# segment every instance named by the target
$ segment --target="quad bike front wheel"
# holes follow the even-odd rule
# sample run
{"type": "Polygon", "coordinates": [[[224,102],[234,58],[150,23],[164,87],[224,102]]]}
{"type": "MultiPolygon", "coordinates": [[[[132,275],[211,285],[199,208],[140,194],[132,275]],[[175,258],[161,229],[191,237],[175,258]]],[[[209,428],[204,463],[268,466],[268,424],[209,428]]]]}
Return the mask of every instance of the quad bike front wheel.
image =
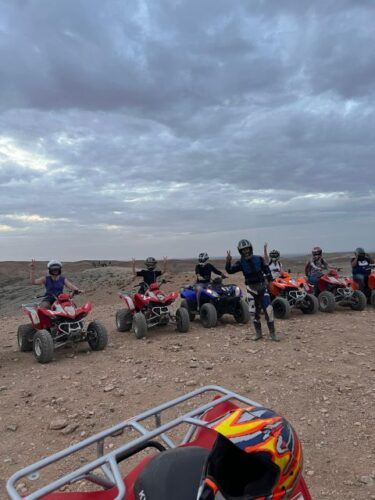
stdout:
{"type": "Polygon", "coordinates": [[[318,298],[314,295],[310,294],[306,294],[306,295],[300,306],[301,311],[305,314],[316,314],[319,309],[319,303],[318,298]]]}
{"type": "Polygon", "coordinates": [[[148,329],[146,318],[142,312],[138,312],[134,314],[133,319],[132,325],[133,327],[135,336],[139,339],[141,339],[145,337],[147,333],[148,329]]]}
{"type": "Polygon", "coordinates": [[[319,304],[319,308],[321,312],[331,313],[335,311],[336,306],[335,297],[331,292],[328,291],[324,291],[319,294],[318,298],[319,304]]]}
{"type": "Polygon", "coordinates": [[[282,297],[277,297],[272,301],[273,311],[274,309],[274,314],[277,319],[286,319],[290,317],[291,311],[291,307],[287,299],[286,299],[282,297]]]}
{"type": "Polygon", "coordinates": [[[189,313],[186,308],[182,307],[181,307],[176,310],[176,326],[178,331],[182,333],[185,333],[189,331],[190,325],[189,313]]]}
{"type": "Polygon", "coordinates": [[[246,324],[249,322],[250,318],[250,313],[249,308],[247,302],[243,299],[242,298],[238,301],[234,314],[234,318],[236,322],[242,324],[246,324]]]}
{"type": "Polygon", "coordinates": [[[365,294],[361,291],[359,290],[355,290],[352,295],[350,305],[351,309],[357,311],[363,311],[366,307],[367,303],[367,299],[365,294]]]}
{"type": "Polygon", "coordinates": [[[195,320],[195,314],[191,312],[189,307],[188,302],[186,299],[182,299],[181,302],[180,307],[184,308],[188,311],[189,317],[189,319],[191,322],[195,320]]]}
{"type": "Polygon", "coordinates": [[[54,346],[53,339],[49,331],[45,330],[39,330],[35,332],[33,342],[33,350],[36,360],[40,363],[44,364],[50,362],[53,358],[54,350],[54,346]]]}
{"type": "Polygon", "coordinates": [[[375,290],[372,290],[370,300],[371,305],[374,307],[375,307],[375,290]]]}
{"type": "Polygon", "coordinates": [[[19,349],[22,352],[31,352],[33,349],[33,339],[35,332],[35,331],[34,327],[30,324],[25,324],[27,325],[20,325],[18,328],[17,334],[17,338],[19,349]]]}
{"type": "Polygon", "coordinates": [[[121,309],[116,312],[116,325],[117,329],[119,332],[123,332],[130,331],[132,326],[133,318],[133,316],[130,310],[125,309],[121,309]]]}
{"type": "Polygon", "coordinates": [[[108,337],[107,330],[101,322],[95,320],[90,322],[87,329],[87,340],[90,347],[93,351],[99,351],[104,349],[107,345],[108,341],[108,337]]]}
{"type": "Polygon", "coordinates": [[[204,303],[200,309],[200,319],[203,326],[203,327],[207,328],[211,328],[216,326],[217,322],[217,313],[216,309],[214,305],[210,303],[204,303]]]}

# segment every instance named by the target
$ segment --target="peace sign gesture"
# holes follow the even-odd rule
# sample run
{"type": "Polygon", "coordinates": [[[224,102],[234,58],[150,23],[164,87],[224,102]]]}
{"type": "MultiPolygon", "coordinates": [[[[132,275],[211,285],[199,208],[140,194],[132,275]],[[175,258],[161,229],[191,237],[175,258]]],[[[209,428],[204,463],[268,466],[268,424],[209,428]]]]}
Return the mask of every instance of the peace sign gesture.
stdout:
{"type": "Polygon", "coordinates": [[[227,262],[231,262],[232,259],[231,252],[230,250],[227,250],[227,256],[226,258],[227,262]]]}

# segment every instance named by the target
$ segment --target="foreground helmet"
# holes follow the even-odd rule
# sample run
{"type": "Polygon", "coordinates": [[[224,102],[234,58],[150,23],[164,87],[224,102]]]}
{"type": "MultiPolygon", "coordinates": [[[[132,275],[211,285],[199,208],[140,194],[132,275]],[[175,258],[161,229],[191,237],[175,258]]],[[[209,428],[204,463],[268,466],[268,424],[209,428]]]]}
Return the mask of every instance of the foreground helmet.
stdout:
{"type": "Polygon", "coordinates": [[[365,252],[364,248],[360,247],[358,247],[357,249],[356,247],[355,253],[359,256],[365,256],[365,252]]]}
{"type": "Polygon", "coordinates": [[[154,270],[157,264],[157,262],[155,258],[153,257],[148,257],[145,262],[145,264],[148,270],[154,270]]]}
{"type": "Polygon", "coordinates": [[[198,259],[199,263],[204,263],[208,261],[209,259],[209,257],[207,253],[205,252],[203,252],[199,254],[198,259]]]}
{"type": "Polygon", "coordinates": [[[238,250],[241,255],[250,256],[253,254],[253,248],[251,242],[245,239],[243,239],[239,241],[237,246],[238,250]]]}
{"type": "Polygon", "coordinates": [[[297,486],[302,470],[302,448],[298,437],[294,430],[287,420],[266,408],[252,406],[230,412],[210,426],[219,434],[206,462],[198,495],[197,500],[215,500],[217,493],[219,498],[223,498],[227,500],[272,500],[287,499],[297,486]]]}
{"type": "Polygon", "coordinates": [[[274,249],[274,250],[271,251],[269,255],[270,255],[270,258],[274,260],[278,260],[280,257],[280,253],[279,251],[274,249]]]}
{"type": "Polygon", "coordinates": [[[319,246],[315,246],[312,250],[312,255],[316,257],[322,255],[322,250],[319,246]]]}
{"type": "Polygon", "coordinates": [[[61,274],[62,268],[62,264],[60,261],[54,260],[50,260],[52,261],[48,262],[47,267],[50,274],[61,274]]]}

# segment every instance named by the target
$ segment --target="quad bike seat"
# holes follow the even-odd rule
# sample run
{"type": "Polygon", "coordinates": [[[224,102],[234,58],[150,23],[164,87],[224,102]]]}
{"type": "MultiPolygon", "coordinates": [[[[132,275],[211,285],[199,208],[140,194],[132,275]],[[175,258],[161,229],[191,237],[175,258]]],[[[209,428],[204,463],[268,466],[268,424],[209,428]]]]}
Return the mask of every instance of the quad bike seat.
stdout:
{"type": "Polygon", "coordinates": [[[137,478],[134,490],[135,494],[135,498],[147,498],[147,500],[190,500],[196,497],[205,461],[209,453],[209,450],[198,446],[182,447],[169,449],[157,455],[150,461],[137,478]]]}

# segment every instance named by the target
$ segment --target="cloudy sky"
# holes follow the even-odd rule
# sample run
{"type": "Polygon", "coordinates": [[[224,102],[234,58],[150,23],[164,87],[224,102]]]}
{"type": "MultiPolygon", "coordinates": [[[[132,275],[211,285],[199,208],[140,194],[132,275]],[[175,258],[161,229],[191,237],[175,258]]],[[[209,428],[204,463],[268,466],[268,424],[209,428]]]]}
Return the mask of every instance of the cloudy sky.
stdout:
{"type": "Polygon", "coordinates": [[[375,0],[259,0],[245,1],[211,0],[0,0],[0,259],[40,259],[123,258],[167,255],[177,257],[191,256],[203,251],[222,256],[227,248],[234,249],[238,238],[250,238],[259,252],[265,240],[285,253],[307,252],[316,243],[328,251],[349,250],[359,245],[375,251],[375,0]]]}

